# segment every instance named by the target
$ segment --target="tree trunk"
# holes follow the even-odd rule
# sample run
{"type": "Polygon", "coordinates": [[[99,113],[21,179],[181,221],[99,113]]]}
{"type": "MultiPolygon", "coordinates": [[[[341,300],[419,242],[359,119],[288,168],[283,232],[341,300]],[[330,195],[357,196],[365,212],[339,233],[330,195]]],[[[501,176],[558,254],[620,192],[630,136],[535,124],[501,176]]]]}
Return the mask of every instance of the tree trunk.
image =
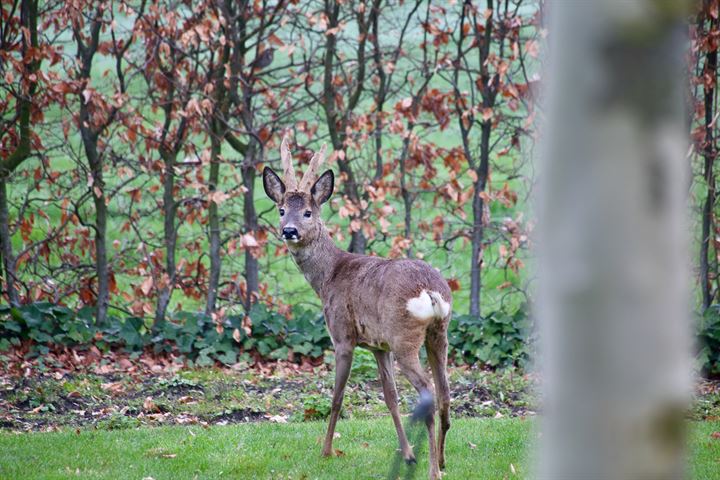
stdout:
{"type": "MultiPolygon", "coordinates": [[[[709,258],[711,241],[714,237],[714,209],[716,194],[716,190],[714,170],[715,152],[713,133],[714,114],[713,110],[714,104],[714,96],[717,73],[717,48],[706,52],[706,61],[704,71],[712,80],[711,84],[704,84],[704,93],[705,145],[703,154],[704,158],[704,176],[707,188],[707,193],[702,212],[702,231],[700,255],[700,279],[702,295],[702,304],[703,310],[707,309],[713,301],[712,288],[712,282],[710,276],[710,262],[709,258]]],[[[718,21],[711,18],[709,32],[715,31],[718,21]]]]}
{"type": "MultiPolygon", "coordinates": [[[[484,202],[480,194],[485,191],[489,174],[490,148],[490,137],[492,126],[490,122],[486,120],[481,126],[480,161],[476,174],[478,178],[474,186],[474,194],[472,206],[473,212],[473,226],[471,236],[471,260],[470,315],[478,318],[481,314],[482,259],[484,232],[483,218],[484,202]]],[[[488,97],[484,103],[494,103],[494,96],[492,101],[488,97]]]]}
{"type": "Polygon", "coordinates": [[[568,2],[551,11],[550,25],[552,58],[549,72],[548,104],[539,217],[540,241],[539,323],[541,327],[545,415],[541,443],[540,478],[680,479],[683,475],[683,413],[690,394],[690,336],[687,291],[685,127],[683,103],[684,33],[682,3],[646,1],[636,2],[613,1],[611,9],[605,2],[568,2]]]}
{"type": "MultiPolygon", "coordinates": [[[[409,135],[403,140],[403,148],[399,159],[400,173],[400,189],[404,210],[404,236],[406,239],[410,239],[412,234],[412,206],[413,200],[412,195],[407,186],[407,175],[406,162],[410,146],[410,138],[409,135]]],[[[406,251],[407,257],[412,257],[412,244],[410,244],[406,251]]]]}
{"type": "MultiPolygon", "coordinates": [[[[25,77],[23,81],[28,81],[28,89],[26,93],[18,97],[18,114],[17,127],[19,134],[18,144],[10,155],[0,161],[0,254],[2,261],[5,279],[5,289],[10,305],[19,305],[20,301],[15,284],[16,280],[16,260],[14,256],[10,231],[7,192],[7,185],[8,179],[13,171],[31,155],[31,117],[32,103],[37,87],[37,81],[31,79],[40,68],[41,60],[35,59],[29,61],[25,66],[25,77]]],[[[23,62],[28,58],[28,46],[37,49],[38,45],[37,25],[38,17],[38,0],[22,0],[21,5],[20,18],[22,28],[22,46],[23,62]]]]}
{"type": "MultiPolygon", "coordinates": [[[[107,256],[107,207],[105,201],[104,191],[100,197],[94,196],[93,198],[96,212],[95,231],[95,246],[97,281],[97,295],[96,320],[98,324],[103,324],[106,320],[109,303],[109,272],[107,256]]],[[[95,180],[95,184],[103,184],[101,171],[95,180]]]]}
{"type": "MultiPolygon", "coordinates": [[[[358,54],[359,71],[357,77],[357,85],[350,98],[344,115],[336,110],[336,91],[333,80],[335,75],[335,59],[337,48],[337,35],[326,35],[323,69],[323,105],[326,116],[326,121],[333,148],[337,151],[345,151],[344,141],[346,134],[347,121],[345,117],[354,109],[358,102],[363,89],[364,75],[364,47],[367,35],[361,39],[358,54]]],[[[351,201],[359,208],[360,204],[360,190],[348,158],[337,158],[338,169],[346,176],[344,184],[345,192],[351,201]]],[[[361,254],[365,253],[367,240],[361,228],[356,231],[352,231],[348,251],[361,254]]],[[[328,19],[328,29],[339,27],[340,6],[343,2],[325,2],[325,13],[328,19]]],[[[351,220],[361,218],[362,212],[359,216],[351,215],[351,220]]]]}
{"type": "Polygon", "coordinates": [[[470,279],[471,283],[470,288],[470,315],[477,318],[481,315],[481,307],[480,296],[481,292],[482,246],[484,230],[483,227],[483,200],[478,193],[483,190],[478,190],[480,181],[475,184],[476,191],[472,203],[473,225],[471,233],[471,258],[470,279]]]}
{"type": "MultiPolygon", "coordinates": [[[[209,201],[209,216],[210,270],[207,299],[206,312],[209,315],[215,311],[218,292],[221,269],[221,265],[220,250],[221,246],[220,231],[220,224],[218,206],[214,201],[209,201]]],[[[219,158],[221,147],[221,137],[218,132],[214,131],[211,135],[211,153],[209,181],[209,190],[211,193],[216,191],[219,183],[219,158]]]]}
{"type": "Polygon", "coordinates": [[[0,180],[0,243],[4,274],[4,283],[5,289],[10,305],[15,306],[19,305],[19,297],[15,285],[16,274],[15,263],[10,234],[6,181],[4,178],[0,180]]]}
{"type": "MultiPolygon", "coordinates": [[[[97,150],[98,135],[90,132],[88,127],[81,126],[81,135],[93,182],[92,189],[92,196],[95,209],[95,263],[97,280],[96,317],[97,324],[103,324],[106,320],[109,301],[109,278],[106,243],[107,235],[107,207],[105,201],[103,170],[103,163],[97,150]]],[[[80,117],[82,126],[87,123],[89,116],[87,109],[83,105],[80,117]]]]}
{"type": "MultiPolygon", "coordinates": [[[[258,221],[254,203],[254,190],[256,171],[255,172],[254,148],[250,147],[247,154],[250,155],[250,161],[242,168],[242,178],[245,189],[243,206],[244,214],[244,232],[257,236],[258,221]]],[[[259,270],[257,258],[251,253],[250,249],[246,249],[245,254],[245,263],[246,297],[244,300],[244,304],[246,311],[250,310],[255,297],[259,290],[259,270]]]]}
{"type": "Polygon", "coordinates": [[[155,323],[158,324],[164,321],[166,316],[168,306],[175,286],[176,274],[176,248],[177,238],[176,215],[177,204],[174,197],[175,175],[174,169],[176,156],[175,152],[165,152],[161,154],[164,160],[165,168],[163,182],[163,203],[165,256],[166,258],[165,266],[167,283],[161,288],[158,297],[155,318],[155,323]]]}

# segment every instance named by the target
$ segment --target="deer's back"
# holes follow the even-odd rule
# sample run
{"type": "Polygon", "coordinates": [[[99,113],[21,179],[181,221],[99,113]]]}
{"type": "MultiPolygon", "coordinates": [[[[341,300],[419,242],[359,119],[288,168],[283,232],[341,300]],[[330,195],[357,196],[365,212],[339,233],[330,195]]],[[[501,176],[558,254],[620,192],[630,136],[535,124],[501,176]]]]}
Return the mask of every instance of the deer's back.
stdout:
{"type": "Polygon", "coordinates": [[[328,327],[334,342],[347,341],[367,347],[397,351],[405,343],[417,344],[418,335],[423,336],[429,327],[446,329],[450,316],[451,292],[446,282],[438,271],[423,261],[406,259],[394,260],[346,253],[338,259],[332,274],[321,291],[328,327]]]}

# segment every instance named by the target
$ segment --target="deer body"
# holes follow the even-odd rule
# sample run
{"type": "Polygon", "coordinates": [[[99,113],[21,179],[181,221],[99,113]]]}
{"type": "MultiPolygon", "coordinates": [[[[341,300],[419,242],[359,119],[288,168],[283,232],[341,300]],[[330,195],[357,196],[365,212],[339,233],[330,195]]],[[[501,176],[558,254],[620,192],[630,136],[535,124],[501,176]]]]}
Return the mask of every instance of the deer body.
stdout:
{"type": "Polygon", "coordinates": [[[371,350],[375,356],[386,402],[394,421],[402,453],[407,462],[414,462],[415,458],[400,421],[394,375],[393,356],[397,361],[400,369],[424,399],[435,399],[440,415],[440,433],[435,443],[434,413],[426,418],[426,424],[430,440],[430,479],[437,479],[444,464],[444,439],[449,426],[449,389],[446,372],[447,356],[447,327],[451,313],[451,292],[446,282],[437,270],[421,260],[399,259],[393,260],[345,252],[336,246],[319,216],[319,208],[332,194],[334,178],[331,171],[327,171],[310,187],[308,179],[313,180],[314,170],[322,160],[324,149],[311,160],[311,165],[299,187],[296,185],[286,141],[284,139],[281,151],[287,187],[271,169],[266,168],[263,174],[264,190],[278,205],[281,216],[281,229],[289,250],[298,266],[322,301],[325,319],[336,352],[336,374],[330,418],[323,449],[323,455],[333,455],[332,444],[335,426],[341,409],[344,391],[352,363],[353,350],[358,346],[371,350]],[[425,345],[435,385],[430,382],[419,361],[419,351],[425,345]]]}

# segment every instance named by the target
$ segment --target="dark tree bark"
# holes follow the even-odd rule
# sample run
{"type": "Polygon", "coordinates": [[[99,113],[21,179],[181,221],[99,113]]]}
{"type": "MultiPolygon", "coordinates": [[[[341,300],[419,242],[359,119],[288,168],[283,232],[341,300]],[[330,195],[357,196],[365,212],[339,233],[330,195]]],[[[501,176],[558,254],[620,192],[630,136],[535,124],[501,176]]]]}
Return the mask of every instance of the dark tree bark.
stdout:
{"type": "MultiPolygon", "coordinates": [[[[337,90],[332,79],[336,73],[337,39],[335,34],[326,35],[325,50],[323,59],[323,92],[322,103],[325,111],[327,124],[333,149],[338,152],[345,151],[346,128],[349,124],[349,117],[357,106],[364,90],[365,76],[365,59],[369,25],[372,21],[365,18],[365,13],[358,11],[356,16],[359,32],[361,36],[357,48],[357,69],[354,87],[351,91],[345,110],[341,112],[337,110],[336,105],[337,90]]],[[[338,169],[347,177],[344,183],[345,193],[354,204],[359,207],[362,193],[349,157],[337,158],[338,169]]],[[[341,9],[341,2],[329,0],[325,2],[325,13],[328,19],[328,29],[338,28],[341,9]]],[[[364,253],[367,245],[367,240],[361,228],[352,232],[348,250],[355,253],[364,253]]],[[[371,10],[371,15],[378,11],[379,3],[378,1],[371,10]]],[[[351,216],[352,220],[363,216],[362,209],[359,216],[351,216]]]]}
{"type": "MultiPolygon", "coordinates": [[[[243,196],[244,230],[255,235],[258,229],[258,220],[254,202],[254,190],[256,173],[253,148],[249,148],[248,154],[252,160],[248,164],[241,169],[243,185],[245,189],[243,196]]],[[[252,254],[249,248],[245,250],[245,263],[246,297],[244,300],[245,311],[249,311],[254,301],[254,297],[259,290],[259,274],[258,259],[252,254]]]]}
{"type": "Polygon", "coordinates": [[[99,130],[93,127],[88,101],[83,97],[84,86],[90,83],[93,59],[98,47],[103,13],[102,8],[95,10],[87,45],[84,41],[80,32],[76,30],[74,34],[77,45],[77,56],[79,67],[76,78],[82,83],[83,87],[78,90],[79,114],[78,125],[92,181],[90,188],[95,210],[95,223],[93,227],[95,235],[95,266],[97,283],[96,300],[96,323],[105,323],[109,299],[109,279],[106,244],[107,210],[105,199],[103,171],[103,161],[98,151],[99,130]]]}
{"type": "MultiPolygon", "coordinates": [[[[4,274],[4,289],[10,305],[17,305],[21,302],[16,286],[17,277],[16,272],[16,261],[12,246],[7,190],[8,179],[14,170],[31,155],[31,117],[32,103],[37,87],[37,81],[30,81],[26,94],[21,94],[17,99],[19,140],[12,153],[0,162],[0,254],[2,258],[2,266],[4,274]]],[[[21,25],[23,29],[22,36],[22,47],[21,51],[24,57],[29,47],[38,48],[38,0],[22,0],[20,6],[21,25]]],[[[40,68],[40,59],[35,59],[23,65],[26,70],[23,76],[28,79],[40,68]]]]}
{"type": "MultiPolygon", "coordinates": [[[[93,227],[95,234],[95,264],[97,284],[96,301],[96,323],[105,323],[110,299],[110,275],[107,251],[107,224],[108,214],[104,175],[105,154],[99,150],[100,135],[114,122],[120,110],[118,106],[111,107],[103,121],[99,123],[91,113],[91,102],[85,98],[84,90],[90,83],[94,58],[99,46],[101,29],[105,22],[106,6],[101,3],[93,12],[87,37],[74,25],[73,33],[77,48],[76,57],[78,61],[78,68],[75,77],[80,86],[77,93],[79,107],[78,126],[92,181],[90,188],[95,210],[95,221],[93,227]]],[[[112,36],[113,41],[112,54],[114,58],[119,92],[124,94],[126,90],[125,75],[123,69],[123,59],[133,40],[132,35],[124,41],[117,41],[113,31],[112,36]]],[[[135,22],[141,21],[145,5],[144,0],[140,4],[135,22]]]]}
{"type": "MultiPolygon", "coordinates": [[[[470,231],[471,249],[470,282],[470,315],[478,318],[481,314],[482,258],[483,252],[484,230],[483,220],[484,202],[480,194],[485,191],[489,175],[491,146],[490,137],[492,130],[492,120],[484,120],[480,122],[479,159],[475,158],[471,148],[472,129],[476,121],[474,114],[468,118],[463,117],[464,113],[458,102],[456,111],[463,147],[463,151],[470,169],[474,171],[477,180],[473,183],[474,191],[472,203],[472,225],[470,231]]],[[[477,29],[473,27],[469,31],[475,31],[475,40],[478,45],[477,49],[481,88],[478,93],[482,99],[483,108],[490,109],[495,107],[497,92],[497,74],[489,72],[488,59],[493,41],[499,46],[498,56],[502,57],[504,37],[501,31],[499,39],[493,40],[495,7],[493,0],[488,0],[487,9],[490,13],[486,20],[483,34],[477,33],[477,29]]],[[[473,26],[477,21],[475,11],[470,1],[466,0],[462,12],[456,58],[454,63],[453,82],[456,96],[460,97],[460,75],[465,67],[467,53],[463,47],[466,37],[464,24],[469,21],[473,26]],[[467,15],[473,15],[472,22],[467,15]]]]}
{"type": "MultiPolygon", "coordinates": [[[[105,184],[103,176],[103,162],[97,150],[98,136],[85,127],[80,127],[81,135],[93,182],[92,189],[92,195],[95,212],[95,222],[94,226],[95,236],[95,266],[97,279],[96,320],[101,325],[106,319],[109,302],[109,273],[107,253],[107,206],[105,200],[105,184]]],[[[89,117],[86,108],[81,107],[81,123],[85,123],[89,117]]]]}
{"type": "MultiPolygon", "coordinates": [[[[213,96],[214,104],[213,116],[209,119],[210,138],[211,142],[210,153],[210,167],[208,181],[210,194],[217,191],[219,185],[221,153],[222,144],[228,131],[228,117],[229,105],[228,90],[224,84],[225,66],[231,59],[233,52],[231,42],[227,42],[222,50],[221,56],[213,66],[210,73],[214,86],[215,92],[213,96]]],[[[218,203],[210,199],[208,209],[208,228],[210,267],[206,308],[206,314],[210,315],[216,311],[222,263],[221,254],[221,230],[218,203]]],[[[225,19],[225,24],[222,28],[226,35],[230,35],[234,25],[228,20],[234,18],[236,12],[233,8],[233,1],[225,0],[218,5],[225,19]]]]}
{"type": "MultiPolygon", "coordinates": [[[[221,247],[220,228],[220,222],[218,208],[218,204],[211,200],[208,209],[208,225],[210,268],[207,298],[206,313],[209,315],[215,311],[217,299],[221,269],[221,260],[220,251],[221,247]]],[[[209,178],[208,179],[210,193],[215,192],[219,183],[221,139],[221,127],[217,126],[212,128],[211,139],[211,154],[209,178]]],[[[213,124],[218,123],[213,119],[213,124]]]]}
{"type": "MultiPolygon", "coordinates": [[[[714,117],[714,104],[717,79],[717,48],[706,51],[704,74],[711,79],[711,83],[703,83],[705,134],[703,154],[704,160],[704,177],[707,188],[707,193],[702,211],[702,232],[700,254],[700,279],[702,295],[702,304],[703,310],[707,309],[715,298],[712,289],[711,269],[709,256],[711,239],[714,239],[714,209],[716,198],[716,183],[714,171],[714,167],[716,152],[713,129],[714,117]]],[[[718,26],[718,20],[710,17],[709,28],[710,32],[716,31],[718,26]]],[[[701,32],[705,25],[700,25],[701,32]]],[[[700,19],[704,23],[705,19],[700,19]]]]}
{"type": "Polygon", "coordinates": [[[4,275],[5,292],[8,298],[10,305],[16,306],[20,303],[18,293],[15,286],[16,278],[15,259],[12,247],[9,225],[9,219],[7,195],[6,180],[2,177],[0,180],[0,243],[4,275]]]}
{"type": "Polygon", "coordinates": [[[165,320],[168,306],[173,292],[177,274],[176,267],[176,258],[177,228],[176,221],[177,203],[174,197],[175,179],[174,169],[177,153],[165,151],[161,153],[164,163],[165,170],[163,180],[163,226],[165,254],[165,268],[167,276],[167,283],[159,290],[155,316],[155,323],[158,324],[165,320]]]}

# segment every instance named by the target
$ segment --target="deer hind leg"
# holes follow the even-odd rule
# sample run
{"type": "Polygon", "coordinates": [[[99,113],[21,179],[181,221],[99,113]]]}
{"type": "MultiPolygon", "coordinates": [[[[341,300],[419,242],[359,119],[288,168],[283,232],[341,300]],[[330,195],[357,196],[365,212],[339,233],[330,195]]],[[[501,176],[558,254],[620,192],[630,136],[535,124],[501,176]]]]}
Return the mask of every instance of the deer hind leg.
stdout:
{"type": "MultiPolygon", "coordinates": [[[[434,398],[432,385],[422,368],[419,361],[419,347],[412,351],[397,358],[399,366],[402,372],[422,397],[434,398]]],[[[426,417],[426,424],[428,432],[429,458],[430,467],[429,470],[429,479],[436,480],[440,479],[440,474],[437,455],[435,439],[434,412],[434,408],[431,408],[431,414],[426,417]]]]}
{"type": "Polygon", "coordinates": [[[448,342],[445,330],[429,330],[425,343],[428,356],[428,361],[432,370],[436,392],[437,403],[440,420],[440,425],[437,450],[438,454],[438,464],[440,469],[445,469],[445,438],[450,426],[450,417],[449,413],[450,397],[450,392],[447,374],[447,362],[448,342]]]}
{"type": "Polygon", "coordinates": [[[382,384],[384,399],[392,417],[398,437],[401,451],[404,459],[408,464],[417,462],[408,441],[404,430],[401,421],[398,408],[398,398],[394,375],[393,357],[391,352],[381,351],[373,351],[378,367],[378,371],[382,384]]]}
{"type": "Polygon", "coordinates": [[[340,413],[344,396],[344,392],[351,368],[353,356],[353,347],[349,345],[345,346],[336,345],[335,387],[334,386],[330,417],[327,431],[322,452],[322,456],[331,456],[333,453],[332,445],[336,423],[340,413]]]}

